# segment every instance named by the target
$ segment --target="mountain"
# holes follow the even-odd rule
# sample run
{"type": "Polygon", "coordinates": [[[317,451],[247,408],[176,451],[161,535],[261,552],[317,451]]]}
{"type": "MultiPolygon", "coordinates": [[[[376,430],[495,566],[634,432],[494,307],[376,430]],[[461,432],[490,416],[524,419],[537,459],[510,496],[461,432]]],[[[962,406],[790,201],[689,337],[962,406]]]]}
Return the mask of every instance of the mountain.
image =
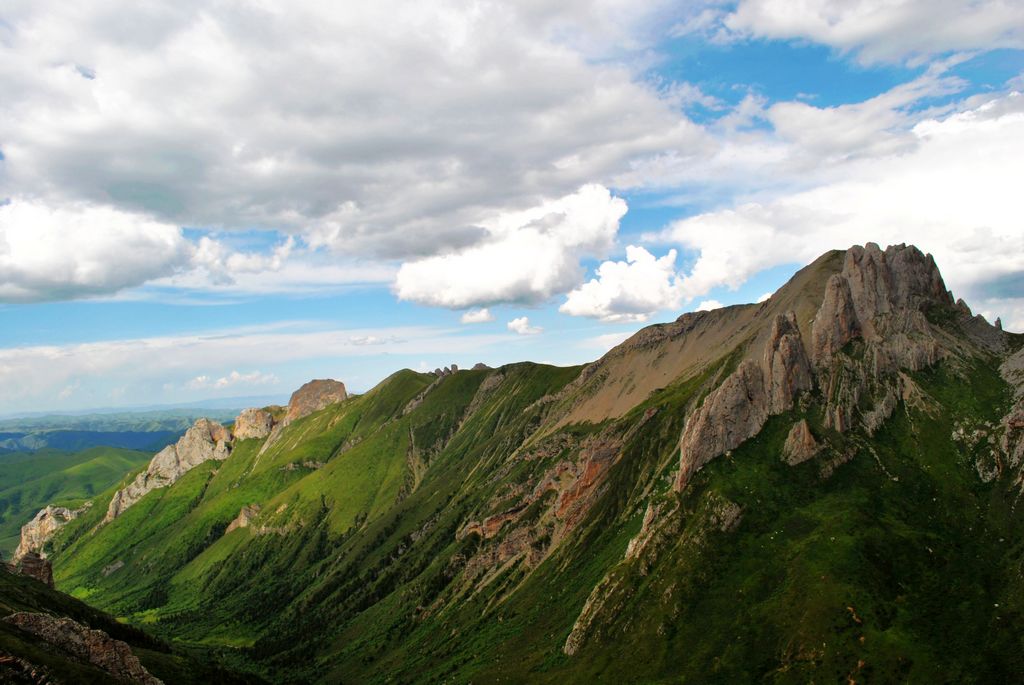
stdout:
{"type": "Polygon", "coordinates": [[[285,409],[254,410],[232,428],[202,420],[138,472],[130,473],[41,545],[52,560],[57,587],[177,645],[214,652],[234,667],[257,671],[272,682],[616,682],[1019,682],[1024,676],[1024,521],[1016,506],[1024,484],[1024,338],[991,325],[948,292],[933,259],[914,247],[869,245],[824,254],[763,303],[685,314],[672,323],[647,327],[591,365],[561,368],[529,363],[427,374],[399,371],[362,396],[300,390],[285,409]]]}
{"type": "Polygon", "coordinates": [[[21,528],[41,509],[49,505],[78,508],[116,483],[126,472],[140,467],[152,458],[152,453],[102,447],[98,447],[76,452],[69,452],[47,449],[36,452],[0,454],[0,552],[5,557],[9,557],[19,542],[21,528]]]}

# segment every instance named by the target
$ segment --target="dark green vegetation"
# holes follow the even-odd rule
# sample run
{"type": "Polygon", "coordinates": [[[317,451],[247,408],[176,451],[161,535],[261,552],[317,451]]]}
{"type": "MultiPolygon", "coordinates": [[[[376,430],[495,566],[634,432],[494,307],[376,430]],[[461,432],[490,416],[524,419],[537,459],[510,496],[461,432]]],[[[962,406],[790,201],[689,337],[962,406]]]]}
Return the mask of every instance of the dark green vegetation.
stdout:
{"type": "MultiPolygon", "coordinates": [[[[113,489],[96,498],[95,508],[63,529],[53,544],[57,587],[177,645],[213,653],[236,670],[256,672],[274,682],[796,683],[823,682],[995,683],[1024,680],[1024,521],[1016,506],[1020,489],[1016,464],[1001,454],[1002,422],[1014,399],[998,367],[1020,342],[1010,336],[998,353],[971,337],[981,326],[958,309],[930,311],[929,337],[944,349],[941,361],[866,380],[857,411],[866,416],[889,388],[900,388],[893,412],[873,433],[860,423],[839,433],[825,417],[839,393],[817,385],[738,448],[707,463],[679,493],[672,488],[680,461],[679,437],[694,409],[745,358],[759,358],[761,322],[775,316],[770,307],[792,308],[809,321],[821,301],[801,302],[840,267],[835,253],[760,307],[733,308],[642,333],[603,363],[581,369],[522,364],[443,376],[400,371],[370,391],[290,424],[267,449],[261,440],[242,441],[226,461],[202,463],[169,488],[154,491],[110,523],[100,524],[113,489]],[[789,429],[804,418],[824,448],[810,460],[791,467],[780,458],[789,429]],[[606,409],[657,369],[671,368],[672,354],[694,360],[623,412],[606,409]],[[243,507],[260,507],[247,526],[226,531],[243,507]],[[688,347],[687,338],[720,341],[702,356],[688,347]]],[[[851,383],[873,353],[853,339],[833,361],[851,383]]]]}
{"type": "MultiPolygon", "coordinates": [[[[16,612],[46,613],[70,618],[93,629],[102,630],[112,637],[127,643],[149,672],[168,683],[205,685],[209,683],[233,683],[256,682],[230,673],[211,664],[207,654],[197,658],[179,649],[174,650],[167,644],[136,628],[125,625],[81,602],[51,589],[32,579],[10,573],[0,568],[0,618],[16,612]]],[[[44,668],[60,682],[79,684],[114,684],[120,682],[98,668],[75,660],[51,646],[5,622],[0,621],[0,654],[14,654],[44,668]]]]}
{"type": "Polygon", "coordinates": [[[47,449],[32,453],[0,454],[0,552],[8,559],[18,543],[21,526],[32,518],[38,510],[49,504],[76,508],[118,482],[128,472],[143,466],[152,457],[152,453],[110,448],[93,448],[78,452],[69,452],[47,449]]]}

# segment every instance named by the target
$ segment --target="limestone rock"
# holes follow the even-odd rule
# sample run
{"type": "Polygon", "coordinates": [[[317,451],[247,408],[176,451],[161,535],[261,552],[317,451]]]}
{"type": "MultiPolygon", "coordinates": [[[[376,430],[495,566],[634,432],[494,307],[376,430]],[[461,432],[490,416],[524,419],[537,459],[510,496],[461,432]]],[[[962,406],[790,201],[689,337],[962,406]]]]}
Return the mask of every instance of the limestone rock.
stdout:
{"type": "Polygon", "coordinates": [[[768,410],[771,416],[790,409],[798,392],[809,389],[814,385],[810,361],[805,350],[794,312],[790,311],[774,320],[764,358],[765,383],[769,403],[768,410]]]}
{"type": "Polygon", "coordinates": [[[287,412],[282,423],[286,425],[335,403],[343,401],[348,397],[344,383],[331,379],[318,379],[306,383],[293,393],[289,401],[287,412]]]}
{"type": "Polygon", "coordinates": [[[473,364],[475,365],[471,369],[475,371],[484,370],[489,370],[491,367],[483,363],[478,363],[473,364]]]}
{"type": "Polygon", "coordinates": [[[132,483],[115,493],[109,505],[105,521],[112,520],[153,490],[171,485],[193,468],[206,461],[227,459],[231,450],[231,436],[228,430],[218,423],[204,418],[198,420],[175,445],[170,445],[154,456],[146,470],[138,475],[132,483]]]}
{"type": "Polygon", "coordinates": [[[6,617],[4,621],[62,650],[83,661],[94,665],[122,681],[144,685],[163,685],[161,681],[148,672],[126,643],[112,638],[104,631],[92,629],[69,618],[57,617],[39,613],[18,612],[6,617]]]}
{"type": "Polygon", "coordinates": [[[54,587],[51,562],[34,552],[26,552],[14,565],[14,571],[22,575],[33,578],[41,582],[50,587],[54,587]]]}
{"type": "Polygon", "coordinates": [[[64,507],[49,505],[39,511],[31,521],[22,526],[20,541],[12,559],[16,562],[29,552],[34,552],[45,558],[44,546],[63,525],[79,516],[91,507],[91,502],[87,502],[83,507],[74,510],[64,507]]]}
{"type": "Polygon", "coordinates": [[[274,424],[274,419],[270,412],[263,409],[251,408],[242,411],[236,419],[232,431],[234,439],[239,440],[254,438],[266,438],[270,433],[274,424]]]}
{"type": "Polygon", "coordinates": [[[822,448],[814,437],[806,420],[801,418],[791,429],[784,444],[782,458],[788,465],[796,465],[812,459],[822,448]]]}

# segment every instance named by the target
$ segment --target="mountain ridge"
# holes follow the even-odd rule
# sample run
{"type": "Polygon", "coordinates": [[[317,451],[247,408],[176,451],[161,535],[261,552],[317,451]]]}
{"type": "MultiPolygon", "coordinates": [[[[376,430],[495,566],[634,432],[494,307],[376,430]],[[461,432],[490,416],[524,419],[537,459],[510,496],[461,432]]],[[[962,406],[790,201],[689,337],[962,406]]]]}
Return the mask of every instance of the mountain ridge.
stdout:
{"type": "Polygon", "coordinates": [[[870,245],[827,253],[800,271],[766,302],[682,315],[675,322],[646,327],[590,365],[562,368],[525,363],[435,375],[400,370],[365,394],[329,403],[283,427],[273,442],[258,434],[235,442],[224,459],[203,460],[166,487],[146,493],[117,519],[100,521],[107,493],[49,541],[58,586],[176,641],[229,649],[227,657],[276,681],[494,680],[646,682],[680,676],[721,683],[766,678],[782,682],[838,678],[925,681],[945,673],[967,683],[1024,673],[1009,636],[1024,620],[1024,588],[1011,572],[1019,551],[997,542],[1024,530],[1012,494],[1020,486],[1023,337],[989,325],[947,292],[932,258],[913,247],[870,245]],[[934,605],[939,589],[926,570],[939,553],[960,605],[934,605]],[[958,647],[943,653],[934,626],[969,628],[958,647]]]}

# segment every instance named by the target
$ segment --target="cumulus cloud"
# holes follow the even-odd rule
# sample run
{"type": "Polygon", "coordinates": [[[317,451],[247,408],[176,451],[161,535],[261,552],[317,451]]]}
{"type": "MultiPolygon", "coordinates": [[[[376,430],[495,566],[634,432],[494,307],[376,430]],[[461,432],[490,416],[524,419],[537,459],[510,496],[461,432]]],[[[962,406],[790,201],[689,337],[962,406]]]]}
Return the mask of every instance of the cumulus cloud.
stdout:
{"type": "Polygon", "coordinates": [[[394,290],[399,298],[436,306],[459,308],[500,303],[537,303],[569,290],[582,280],[583,273],[578,260],[585,256],[600,256],[612,247],[621,219],[627,210],[626,203],[599,185],[586,185],[574,193],[523,211],[504,213],[483,223],[489,237],[478,245],[454,252],[404,263],[397,274],[394,290]]]}
{"type": "Polygon", "coordinates": [[[570,292],[559,310],[570,315],[596,318],[607,322],[644,321],[657,310],[677,308],[680,304],[682,292],[680,280],[675,271],[676,250],[670,250],[664,257],[657,258],[642,247],[630,245],[626,250],[626,261],[605,261],[597,268],[597,277],[570,292]]]}
{"type": "Polygon", "coordinates": [[[490,322],[494,320],[494,317],[491,313],[488,308],[481,308],[468,311],[462,314],[460,318],[461,323],[465,324],[482,323],[490,322]]]}
{"type": "Polygon", "coordinates": [[[716,309],[722,308],[724,305],[720,301],[713,299],[707,299],[709,300],[704,300],[699,303],[695,311],[710,311],[716,309]]]}
{"type": "MultiPolygon", "coordinates": [[[[0,400],[0,412],[51,410],[56,397],[68,406],[89,407],[116,397],[117,401],[135,405],[196,399],[193,393],[250,386],[278,388],[272,376],[295,384],[308,380],[308,370],[295,377],[292,368],[314,360],[321,366],[328,359],[345,370],[346,359],[359,358],[358,362],[348,361],[349,372],[366,365],[363,360],[387,354],[392,360],[399,356],[476,354],[490,346],[507,343],[507,334],[451,336],[450,331],[425,326],[377,329],[307,329],[303,324],[292,322],[272,326],[217,330],[204,333],[111,340],[60,345],[36,345],[0,348],[0,385],[6,389],[0,400]],[[209,369],[237,369],[261,371],[236,371],[219,375],[209,369]],[[72,390],[59,397],[60,393],[70,386],[72,390]]],[[[370,384],[378,379],[365,378],[370,384]]]]}
{"type": "Polygon", "coordinates": [[[827,250],[870,241],[886,244],[908,242],[933,253],[950,287],[970,301],[983,302],[1002,296],[1001,305],[993,300],[992,311],[1011,311],[1021,292],[1003,284],[1019,283],[1024,273],[1024,233],[1021,229],[1018,184],[1024,173],[1024,94],[1010,93],[963,112],[919,122],[912,130],[917,142],[908,151],[847,164],[839,177],[815,188],[675,221],[660,237],[664,241],[685,246],[698,254],[694,265],[681,282],[686,298],[698,297],[719,286],[737,287],[756,272],[773,266],[808,262],[827,250]]]}
{"type": "Polygon", "coordinates": [[[278,383],[279,378],[271,373],[262,373],[258,370],[243,374],[234,369],[229,374],[213,380],[207,375],[197,376],[187,383],[187,388],[191,390],[200,390],[205,389],[222,390],[238,386],[258,386],[278,383]]]}
{"type": "Polygon", "coordinates": [[[524,316],[510,320],[507,324],[507,329],[521,335],[535,335],[540,333],[544,330],[540,327],[530,325],[528,317],[524,316]]]}
{"type": "Polygon", "coordinates": [[[38,197],[55,206],[72,200],[111,205],[177,226],[230,228],[276,228],[303,234],[311,247],[325,247],[344,255],[404,260],[464,248],[488,236],[478,226],[499,213],[535,206],[626,170],[633,162],[670,148],[699,147],[705,135],[679,111],[673,98],[643,81],[619,50],[644,51],[643,35],[665,2],[475,3],[470,9],[458,0],[416,4],[389,0],[352,6],[310,1],[137,3],[105,0],[86,4],[43,2],[17,3],[5,11],[0,52],[0,141],[4,142],[0,194],[38,197]]]}
{"type": "Polygon", "coordinates": [[[192,257],[192,247],[177,227],[105,206],[81,205],[56,208],[18,198],[0,206],[0,301],[26,302],[91,296],[110,293],[168,275],[187,267],[192,257]]]}
{"type": "Polygon", "coordinates": [[[903,0],[899,2],[879,2],[872,0],[741,0],[733,12],[703,16],[703,23],[694,24],[691,29],[705,31],[710,29],[745,36],[775,39],[805,39],[856,54],[860,61],[867,63],[922,60],[930,56],[951,51],[1024,47],[1024,5],[1014,0],[903,0]]]}

